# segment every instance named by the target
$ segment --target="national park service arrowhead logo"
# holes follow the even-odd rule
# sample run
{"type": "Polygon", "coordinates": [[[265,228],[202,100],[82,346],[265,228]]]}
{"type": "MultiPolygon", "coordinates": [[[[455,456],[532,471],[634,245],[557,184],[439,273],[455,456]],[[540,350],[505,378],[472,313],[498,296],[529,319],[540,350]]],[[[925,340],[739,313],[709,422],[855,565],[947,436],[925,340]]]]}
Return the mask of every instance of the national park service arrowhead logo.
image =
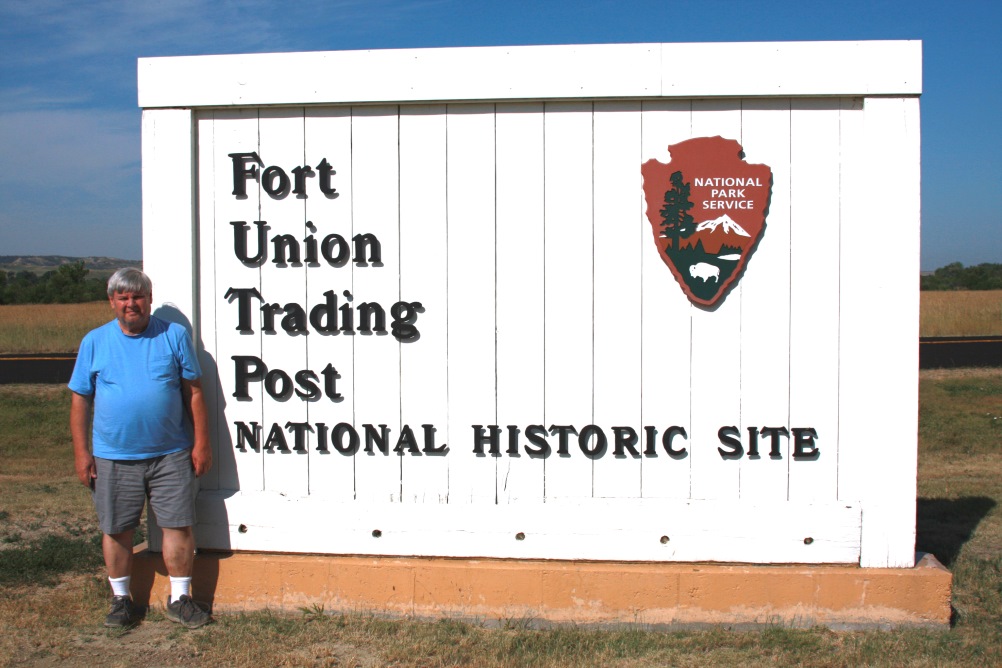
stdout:
{"type": "Polygon", "coordinates": [[[745,163],[741,145],[736,141],[717,136],[691,139],[668,147],[670,159],[667,165],[651,159],[641,166],[648,218],[653,230],[655,243],[660,255],[691,302],[705,306],[715,305],[739,279],[749,258],[764,232],[772,185],[772,172],[767,165],[745,163]]]}

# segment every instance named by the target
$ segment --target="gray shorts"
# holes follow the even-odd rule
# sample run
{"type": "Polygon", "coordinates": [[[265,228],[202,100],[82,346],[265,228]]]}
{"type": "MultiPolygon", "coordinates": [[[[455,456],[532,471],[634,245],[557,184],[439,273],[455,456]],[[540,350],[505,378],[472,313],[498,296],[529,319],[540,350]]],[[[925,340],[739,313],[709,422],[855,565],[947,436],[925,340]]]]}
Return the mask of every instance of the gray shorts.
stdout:
{"type": "Polygon", "coordinates": [[[190,450],[183,451],[143,460],[111,460],[94,457],[97,473],[93,493],[93,497],[101,530],[106,534],[113,535],[134,529],[139,525],[143,508],[148,497],[151,512],[159,526],[165,528],[182,528],[194,525],[194,503],[197,490],[190,450]]]}

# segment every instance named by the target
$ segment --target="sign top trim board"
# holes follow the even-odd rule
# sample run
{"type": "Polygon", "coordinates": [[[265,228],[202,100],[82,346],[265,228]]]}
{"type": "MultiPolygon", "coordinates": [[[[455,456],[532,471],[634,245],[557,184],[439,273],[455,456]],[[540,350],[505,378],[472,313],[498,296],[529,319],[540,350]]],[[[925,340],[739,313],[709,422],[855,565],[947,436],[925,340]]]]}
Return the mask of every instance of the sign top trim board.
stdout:
{"type": "Polygon", "coordinates": [[[359,104],[525,100],[744,97],[858,96],[916,96],[922,93],[922,41],[847,41],[829,42],[676,43],[404,49],[139,58],[138,64],[138,105],[143,108],[337,104],[359,104]]]}

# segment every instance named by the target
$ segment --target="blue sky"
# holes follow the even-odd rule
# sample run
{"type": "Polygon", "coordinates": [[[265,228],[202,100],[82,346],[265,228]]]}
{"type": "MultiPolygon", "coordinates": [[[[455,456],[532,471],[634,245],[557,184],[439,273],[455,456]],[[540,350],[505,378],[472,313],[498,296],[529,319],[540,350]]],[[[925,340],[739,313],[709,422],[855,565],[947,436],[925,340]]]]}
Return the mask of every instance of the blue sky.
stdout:
{"type": "Polygon", "coordinates": [[[923,216],[922,267],[929,270],[957,260],[969,264],[1002,261],[1002,4],[999,0],[959,0],[950,4],[925,0],[761,1],[715,0],[537,0],[344,0],[281,2],[261,0],[88,0],[0,0],[0,255],[34,254],[103,255],[138,260],[141,254],[140,111],[136,105],[136,61],[137,57],[254,52],[496,45],[652,42],[919,39],[924,41],[924,81],[922,101],[923,216]]]}

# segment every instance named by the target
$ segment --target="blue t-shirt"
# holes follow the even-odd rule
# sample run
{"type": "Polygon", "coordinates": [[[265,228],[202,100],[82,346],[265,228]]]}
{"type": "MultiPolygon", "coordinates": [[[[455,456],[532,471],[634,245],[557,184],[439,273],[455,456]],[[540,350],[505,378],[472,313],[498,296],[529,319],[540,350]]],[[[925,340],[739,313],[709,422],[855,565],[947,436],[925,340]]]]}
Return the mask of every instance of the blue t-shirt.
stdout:
{"type": "Polygon", "coordinates": [[[184,327],[152,317],[144,333],[133,336],[125,335],[116,319],[91,331],[83,338],[68,388],[77,394],[94,397],[93,455],[104,459],[127,460],[147,459],[190,448],[193,442],[186,425],[180,386],[180,379],[195,380],[201,376],[201,370],[190,339],[184,327]]]}

